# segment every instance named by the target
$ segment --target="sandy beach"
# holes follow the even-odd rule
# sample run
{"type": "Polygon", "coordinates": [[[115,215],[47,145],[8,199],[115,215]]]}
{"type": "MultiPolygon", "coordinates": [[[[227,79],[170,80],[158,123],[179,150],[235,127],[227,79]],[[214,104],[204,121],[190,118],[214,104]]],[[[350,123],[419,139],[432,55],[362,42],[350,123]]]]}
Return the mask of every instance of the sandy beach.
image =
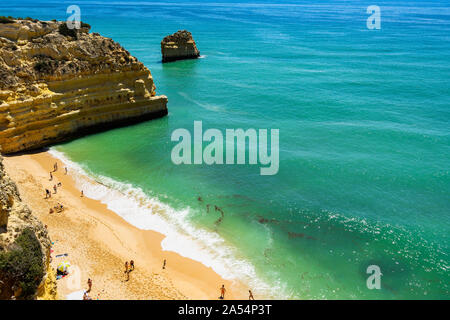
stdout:
{"type": "Polygon", "coordinates": [[[226,281],[211,269],[199,262],[183,257],[176,253],[162,250],[161,245],[164,235],[157,232],[138,229],[127,222],[99,201],[81,195],[72,178],[70,170],[66,176],[63,163],[45,151],[38,153],[19,155],[4,158],[4,165],[11,178],[16,182],[23,201],[29,206],[33,213],[47,226],[53,244],[52,253],[52,265],[55,269],[60,262],[67,260],[71,265],[69,275],[57,281],[59,299],[65,299],[68,294],[86,290],[88,277],[94,281],[90,295],[93,299],[210,299],[218,299],[221,285],[224,284],[227,290],[225,299],[248,299],[248,289],[237,281],[226,281]],[[127,282],[125,272],[125,261],[135,261],[135,270],[131,272],[127,282]],[[50,209],[60,203],[65,207],[63,211],[50,213],[50,209]],[[49,172],[53,171],[54,162],[59,164],[51,182],[49,172]],[[45,199],[45,188],[52,192],[51,198],[45,199]],[[62,183],[54,194],[53,186],[62,183]],[[166,268],[162,268],[164,259],[167,263],[166,268]],[[57,257],[63,253],[68,256],[57,257]]]}

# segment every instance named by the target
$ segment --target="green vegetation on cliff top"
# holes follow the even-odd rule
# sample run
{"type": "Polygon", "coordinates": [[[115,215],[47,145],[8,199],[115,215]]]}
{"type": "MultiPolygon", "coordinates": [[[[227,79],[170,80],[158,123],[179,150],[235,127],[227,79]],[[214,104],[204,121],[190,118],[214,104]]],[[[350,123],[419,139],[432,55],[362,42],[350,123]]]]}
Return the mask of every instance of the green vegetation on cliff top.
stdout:
{"type": "MultiPolygon", "coordinates": [[[[15,287],[18,289],[14,289],[21,291],[20,298],[25,299],[29,299],[33,297],[44,275],[43,255],[40,243],[32,229],[26,227],[11,246],[9,251],[0,253],[0,279],[7,288],[11,288],[15,287]]],[[[5,292],[1,292],[0,296],[7,293],[5,292]]]]}

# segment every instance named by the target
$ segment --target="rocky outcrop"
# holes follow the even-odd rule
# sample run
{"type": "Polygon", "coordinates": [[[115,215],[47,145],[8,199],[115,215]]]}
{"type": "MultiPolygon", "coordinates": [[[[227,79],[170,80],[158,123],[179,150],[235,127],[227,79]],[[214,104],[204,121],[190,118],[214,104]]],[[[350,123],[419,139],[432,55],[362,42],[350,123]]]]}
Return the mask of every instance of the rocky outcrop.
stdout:
{"type": "Polygon", "coordinates": [[[199,57],[200,53],[193,38],[191,33],[185,30],[182,30],[175,33],[164,38],[161,43],[162,61],[167,62],[178,60],[187,59],[194,59],[199,57]]]}
{"type": "Polygon", "coordinates": [[[32,299],[38,297],[38,291],[46,292],[46,299],[56,298],[56,282],[51,281],[54,271],[50,266],[50,252],[51,242],[46,229],[38,219],[34,216],[26,205],[22,202],[16,186],[6,174],[0,156],[0,300],[7,299],[32,299]]]}
{"type": "Polygon", "coordinates": [[[37,148],[95,131],[103,130],[167,115],[167,96],[156,96],[155,87],[151,73],[145,66],[117,43],[96,33],[89,33],[90,26],[82,23],[80,30],[69,30],[65,23],[56,21],[14,20],[14,23],[0,23],[0,146],[4,154],[37,148]]]}

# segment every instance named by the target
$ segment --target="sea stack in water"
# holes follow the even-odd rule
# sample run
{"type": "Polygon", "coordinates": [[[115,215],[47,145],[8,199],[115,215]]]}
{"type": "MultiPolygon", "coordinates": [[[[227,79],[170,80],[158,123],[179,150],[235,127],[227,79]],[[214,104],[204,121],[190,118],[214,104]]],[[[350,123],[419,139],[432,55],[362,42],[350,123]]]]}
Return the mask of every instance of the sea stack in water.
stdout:
{"type": "Polygon", "coordinates": [[[103,130],[167,115],[167,96],[156,96],[155,87],[151,73],[145,66],[117,43],[96,33],[89,33],[90,26],[82,22],[79,30],[68,28],[65,22],[49,21],[4,19],[0,25],[0,150],[5,154],[42,147],[57,142],[95,131],[103,130]]]}
{"type": "Polygon", "coordinates": [[[190,59],[195,59],[199,57],[200,53],[196,46],[196,44],[190,32],[185,30],[182,30],[175,33],[164,38],[161,43],[162,62],[168,62],[177,60],[190,59]]]}

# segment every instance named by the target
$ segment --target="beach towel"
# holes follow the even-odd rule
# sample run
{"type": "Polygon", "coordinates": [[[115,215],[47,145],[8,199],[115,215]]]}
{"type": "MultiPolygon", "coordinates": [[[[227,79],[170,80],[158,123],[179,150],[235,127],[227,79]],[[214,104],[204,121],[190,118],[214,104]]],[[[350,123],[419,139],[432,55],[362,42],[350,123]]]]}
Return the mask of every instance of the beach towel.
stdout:
{"type": "Polygon", "coordinates": [[[56,279],[57,280],[64,278],[68,276],[70,275],[68,274],[62,274],[64,275],[60,274],[57,274],[56,279]]]}

